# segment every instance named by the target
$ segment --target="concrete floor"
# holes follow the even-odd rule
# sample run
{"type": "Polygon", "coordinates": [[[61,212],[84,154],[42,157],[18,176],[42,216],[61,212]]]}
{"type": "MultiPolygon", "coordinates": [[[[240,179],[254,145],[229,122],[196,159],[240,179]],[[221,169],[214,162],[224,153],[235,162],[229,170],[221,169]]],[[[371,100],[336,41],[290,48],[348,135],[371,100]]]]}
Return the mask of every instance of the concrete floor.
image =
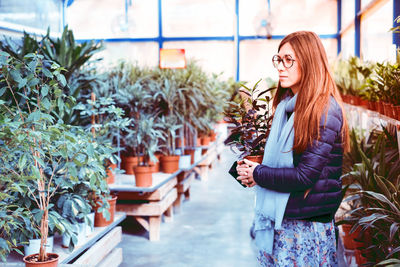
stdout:
{"type": "MultiPolygon", "coordinates": [[[[249,230],[252,223],[254,200],[254,194],[252,190],[243,188],[228,174],[228,170],[236,157],[227,147],[222,154],[221,161],[216,163],[209,173],[209,177],[207,181],[194,180],[191,187],[191,199],[182,203],[180,213],[174,215],[174,221],[161,224],[160,235],[160,241],[152,242],[148,241],[148,234],[134,219],[129,217],[122,223],[123,229],[123,239],[119,246],[123,248],[123,262],[120,267],[136,266],[141,267],[159,267],[202,266],[223,267],[228,266],[249,267],[258,266],[256,258],[257,252],[255,245],[249,234],[249,230]]],[[[340,262],[338,266],[346,266],[345,262],[340,262]]]]}
{"type": "Polygon", "coordinates": [[[240,186],[228,173],[228,169],[235,159],[235,155],[227,149],[222,154],[221,161],[216,163],[210,171],[208,181],[194,180],[191,186],[191,196],[189,201],[184,201],[181,206],[181,210],[178,214],[174,214],[173,222],[162,223],[160,231],[160,241],[154,242],[148,241],[148,233],[129,216],[122,224],[123,228],[123,239],[119,246],[123,248],[123,262],[120,267],[136,266],[140,267],[195,266],[257,266],[255,247],[249,234],[249,230],[252,223],[254,199],[253,192],[240,186]]]}

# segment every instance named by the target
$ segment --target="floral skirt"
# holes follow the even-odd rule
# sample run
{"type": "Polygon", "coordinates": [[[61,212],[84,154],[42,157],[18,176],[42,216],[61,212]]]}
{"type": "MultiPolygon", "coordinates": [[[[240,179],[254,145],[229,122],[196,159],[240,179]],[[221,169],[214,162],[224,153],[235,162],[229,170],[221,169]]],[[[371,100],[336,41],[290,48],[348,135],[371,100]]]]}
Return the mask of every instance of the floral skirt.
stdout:
{"type": "Polygon", "coordinates": [[[326,223],[314,222],[299,220],[288,220],[284,219],[282,223],[282,230],[275,230],[273,250],[272,255],[268,254],[264,251],[259,251],[258,261],[261,266],[299,266],[303,267],[308,266],[312,267],[323,266],[325,267],[338,265],[336,251],[336,244],[335,231],[333,222],[326,223]]]}

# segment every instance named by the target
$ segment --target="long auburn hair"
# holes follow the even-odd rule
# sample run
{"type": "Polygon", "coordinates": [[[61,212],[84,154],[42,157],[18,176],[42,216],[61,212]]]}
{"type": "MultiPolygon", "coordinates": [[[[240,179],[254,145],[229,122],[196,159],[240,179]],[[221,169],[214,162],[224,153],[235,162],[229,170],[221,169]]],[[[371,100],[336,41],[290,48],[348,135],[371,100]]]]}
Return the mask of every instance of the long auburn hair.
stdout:
{"type": "MultiPolygon", "coordinates": [[[[341,132],[344,151],[349,151],[349,138],[347,121],[344,112],[343,103],[340,95],[332,76],[329,66],[325,50],[319,37],[314,32],[304,31],[299,31],[287,35],[281,42],[278,49],[278,52],[284,44],[289,43],[293,49],[300,69],[300,84],[295,107],[294,134],[295,132],[293,149],[296,153],[300,153],[304,151],[308,145],[313,145],[314,138],[319,140],[320,136],[319,126],[322,115],[327,116],[330,100],[330,96],[333,96],[342,109],[343,121],[341,132]]],[[[293,92],[288,88],[283,88],[279,81],[276,95],[273,102],[274,110],[284,96],[293,92]]]]}

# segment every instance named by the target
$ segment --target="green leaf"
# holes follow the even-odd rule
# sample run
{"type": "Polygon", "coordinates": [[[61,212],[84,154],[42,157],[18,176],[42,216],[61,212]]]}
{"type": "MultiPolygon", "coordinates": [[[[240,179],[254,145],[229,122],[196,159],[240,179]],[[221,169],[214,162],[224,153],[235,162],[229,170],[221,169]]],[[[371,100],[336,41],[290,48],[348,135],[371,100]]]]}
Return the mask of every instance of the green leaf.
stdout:
{"type": "Polygon", "coordinates": [[[18,166],[20,170],[23,170],[25,167],[27,160],[26,155],[24,154],[20,157],[18,166]]]}
{"type": "Polygon", "coordinates": [[[42,85],[41,92],[42,97],[46,97],[48,95],[49,89],[48,85],[44,85],[43,87],[42,85]]]}
{"type": "Polygon", "coordinates": [[[18,81],[18,88],[20,89],[24,87],[25,85],[26,87],[27,81],[27,80],[28,79],[24,78],[18,81]]]}
{"type": "Polygon", "coordinates": [[[0,249],[8,250],[9,249],[7,241],[2,238],[0,238],[0,249]]]}
{"type": "Polygon", "coordinates": [[[18,83],[22,80],[22,78],[20,72],[19,72],[16,70],[12,69],[10,72],[11,78],[18,83]]]}
{"type": "Polygon", "coordinates": [[[58,74],[57,77],[58,81],[61,83],[62,87],[65,87],[67,83],[65,78],[64,75],[60,74],[58,74]]]}
{"type": "Polygon", "coordinates": [[[7,87],[4,87],[0,89],[0,97],[4,94],[7,89],[7,87]]]}
{"type": "Polygon", "coordinates": [[[94,149],[92,143],[88,143],[87,146],[87,152],[89,156],[90,157],[94,157],[94,149]]]}
{"type": "Polygon", "coordinates": [[[52,79],[53,77],[53,75],[48,69],[44,68],[43,67],[42,71],[45,76],[52,79]]]}
{"type": "Polygon", "coordinates": [[[51,102],[47,99],[49,98],[44,98],[42,102],[43,107],[47,110],[50,110],[51,106],[51,102]]]}

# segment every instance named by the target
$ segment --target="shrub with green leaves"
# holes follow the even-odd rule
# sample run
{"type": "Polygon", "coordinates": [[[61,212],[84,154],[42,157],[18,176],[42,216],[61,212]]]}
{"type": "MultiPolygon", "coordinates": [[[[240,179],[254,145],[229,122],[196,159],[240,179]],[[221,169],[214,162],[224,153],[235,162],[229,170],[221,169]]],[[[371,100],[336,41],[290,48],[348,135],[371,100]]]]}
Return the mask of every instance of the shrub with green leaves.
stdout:
{"type": "Polygon", "coordinates": [[[87,182],[95,193],[100,194],[109,192],[104,178],[106,174],[102,164],[108,150],[108,146],[94,142],[90,134],[85,132],[83,128],[64,124],[56,111],[61,111],[66,108],[62,99],[68,98],[64,94],[62,88],[65,84],[65,78],[62,73],[64,69],[54,62],[44,59],[43,55],[33,54],[28,54],[21,60],[15,58],[4,52],[0,52],[0,82],[2,86],[0,104],[0,174],[1,184],[5,193],[9,196],[4,204],[18,203],[22,199],[26,201],[21,207],[26,207],[33,216],[25,219],[31,226],[36,227],[40,230],[41,245],[39,256],[39,262],[46,259],[45,245],[49,230],[56,229],[62,233],[65,229],[65,221],[54,209],[53,198],[58,191],[65,188],[71,188],[76,182],[87,182]],[[6,92],[11,95],[10,99],[2,98],[6,92]]]}

